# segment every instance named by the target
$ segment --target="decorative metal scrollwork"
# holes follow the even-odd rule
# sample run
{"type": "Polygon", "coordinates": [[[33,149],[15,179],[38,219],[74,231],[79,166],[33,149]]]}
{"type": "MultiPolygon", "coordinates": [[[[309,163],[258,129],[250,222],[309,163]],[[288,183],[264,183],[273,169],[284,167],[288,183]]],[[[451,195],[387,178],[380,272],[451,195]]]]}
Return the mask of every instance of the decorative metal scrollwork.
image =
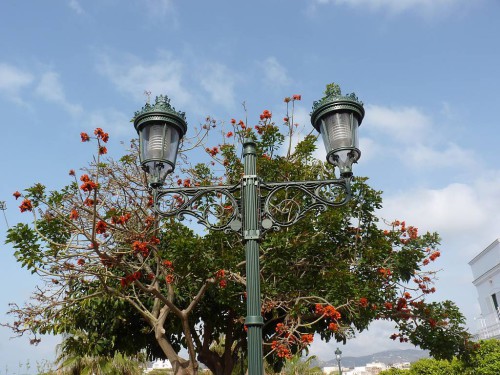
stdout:
{"type": "MultiPolygon", "coordinates": [[[[270,183],[258,183],[258,203],[256,208],[259,212],[261,235],[269,230],[278,230],[295,224],[309,212],[313,210],[324,211],[329,207],[335,207],[343,205],[351,199],[350,178],[330,180],[270,183]]],[[[181,221],[188,215],[194,217],[198,222],[209,229],[230,232],[238,232],[242,234],[243,221],[241,208],[243,184],[231,186],[218,186],[183,188],[160,189],[156,190],[154,199],[156,212],[165,217],[175,217],[181,221]]]]}
{"type": "Polygon", "coordinates": [[[185,215],[193,216],[198,222],[209,229],[227,232],[236,231],[240,231],[242,225],[242,221],[240,211],[240,200],[235,193],[240,191],[240,185],[234,186],[219,186],[186,188],[176,189],[165,189],[156,191],[156,195],[154,201],[156,202],[155,209],[161,216],[170,217],[175,217],[180,220],[184,220],[185,215]]]}
{"type": "Polygon", "coordinates": [[[309,212],[313,210],[325,211],[329,207],[335,207],[344,205],[351,198],[350,183],[350,179],[338,179],[334,180],[293,182],[261,184],[261,195],[266,195],[262,199],[263,204],[262,213],[262,228],[264,231],[270,229],[279,230],[279,228],[293,225],[301,219],[309,212]]]}

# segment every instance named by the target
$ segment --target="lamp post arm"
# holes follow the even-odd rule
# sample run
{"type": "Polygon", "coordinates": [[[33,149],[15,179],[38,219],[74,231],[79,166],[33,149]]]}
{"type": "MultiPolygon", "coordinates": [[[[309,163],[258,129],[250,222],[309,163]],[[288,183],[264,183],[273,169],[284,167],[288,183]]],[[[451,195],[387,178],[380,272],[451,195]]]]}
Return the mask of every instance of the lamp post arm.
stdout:
{"type": "Polygon", "coordinates": [[[351,177],[317,181],[294,181],[284,182],[262,183],[260,187],[261,193],[262,209],[262,226],[265,231],[271,229],[276,231],[283,227],[287,227],[293,225],[306,216],[307,213],[313,210],[324,212],[330,207],[339,207],[344,205],[352,198],[351,185],[351,177]]]}

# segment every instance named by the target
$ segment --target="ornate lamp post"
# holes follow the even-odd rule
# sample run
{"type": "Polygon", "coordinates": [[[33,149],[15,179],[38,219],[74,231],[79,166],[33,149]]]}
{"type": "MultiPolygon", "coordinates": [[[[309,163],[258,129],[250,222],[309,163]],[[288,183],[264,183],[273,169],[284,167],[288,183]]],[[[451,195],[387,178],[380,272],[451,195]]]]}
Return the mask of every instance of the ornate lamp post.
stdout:
{"type": "Polygon", "coordinates": [[[332,180],[289,182],[264,182],[256,174],[256,143],[250,139],[245,139],[243,143],[244,174],[239,184],[232,186],[218,186],[162,189],[166,176],[174,171],[179,142],[187,130],[185,114],[177,111],[171,106],[168,97],[158,96],[154,105],[147,104],[135,114],[134,125],[139,135],[141,163],[144,170],[151,175],[150,186],[153,190],[154,210],[163,217],[175,216],[181,220],[186,214],[192,216],[209,229],[239,233],[245,245],[247,286],[247,314],[245,323],[248,328],[248,375],[263,375],[262,325],[260,285],[259,242],[267,231],[293,225],[313,208],[321,211],[346,204],[351,198],[350,185],[353,165],[359,158],[357,130],[364,116],[363,105],[354,94],[342,96],[337,85],[329,85],[324,98],[314,103],[311,119],[313,125],[322,135],[327,151],[327,161],[339,168],[341,178],[332,180]],[[300,203],[293,199],[281,197],[294,195],[301,198],[300,203]],[[226,207],[231,207],[229,213],[226,207]]]}
{"type": "Polygon", "coordinates": [[[342,352],[338,347],[335,352],[336,359],[338,363],[339,373],[339,375],[342,375],[341,364],[342,352]]]}

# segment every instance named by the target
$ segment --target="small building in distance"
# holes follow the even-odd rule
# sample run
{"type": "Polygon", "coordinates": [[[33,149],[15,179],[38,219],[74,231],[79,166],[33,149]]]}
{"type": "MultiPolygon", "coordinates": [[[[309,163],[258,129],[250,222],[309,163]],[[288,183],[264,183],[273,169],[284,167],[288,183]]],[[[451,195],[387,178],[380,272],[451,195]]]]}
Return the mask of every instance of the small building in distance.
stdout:
{"type": "Polygon", "coordinates": [[[495,240],[469,262],[473,276],[473,283],[477,290],[478,294],[478,299],[481,311],[481,315],[476,319],[477,323],[477,331],[475,338],[479,340],[494,338],[500,339],[500,239],[495,240]]]}

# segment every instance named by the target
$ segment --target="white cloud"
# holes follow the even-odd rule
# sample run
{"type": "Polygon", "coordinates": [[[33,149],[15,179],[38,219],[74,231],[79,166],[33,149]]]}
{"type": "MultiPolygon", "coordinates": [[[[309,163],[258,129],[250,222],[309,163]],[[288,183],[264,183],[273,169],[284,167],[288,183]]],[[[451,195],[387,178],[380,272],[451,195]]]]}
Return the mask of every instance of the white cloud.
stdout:
{"type": "Polygon", "coordinates": [[[436,168],[468,168],[472,170],[479,170],[479,165],[478,157],[474,155],[471,150],[464,149],[453,143],[450,143],[441,149],[434,149],[426,145],[420,144],[416,144],[411,147],[406,148],[403,159],[406,163],[419,168],[433,169],[436,168]]]}
{"type": "Polygon", "coordinates": [[[0,92],[6,97],[17,102],[21,102],[20,94],[22,90],[28,86],[33,82],[34,78],[32,74],[28,72],[22,70],[14,66],[4,63],[0,63],[0,92]]]}
{"type": "Polygon", "coordinates": [[[366,116],[363,122],[370,130],[373,129],[384,133],[392,138],[395,138],[399,141],[406,143],[414,143],[424,139],[432,125],[431,119],[416,108],[412,107],[392,108],[374,105],[366,105],[366,116]]]}
{"type": "Polygon", "coordinates": [[[35,93],[47,101],[62,105],[71,115],[76,115],[82,112],[82,109],[80,105],[73,104],[68,101],[64,92],[64,90],[59,78],[58,74],[54,72],[45,72],[41,77],[38,85],[35,90],[35,93]]]}
{"type": "Polygon", "coordinates": [[[269,57],[260,64],[264,74],[264,81],[267,86],[277,87],[289,85],[292,81],[288,76],[286,69],[275,57],[269,57]]]}
{"type": "Polygon", "coordinates": [[[99,72],[105,76],[122,92],[130,95],[140,102],[145,102],[144,92],[147,91],[151,92],[153,98],[158,95],[165,94],[174,99],[176,105],[183,109],[192,99],[191,94],[186,90],[186,86],[182,81],[184,70],[184,66],[182,62],[173,58],[168,53],[162,53],[159,59],[153,62],[145,62],[134,56],[122,57],[113,57],[107,56],[103,57],[98,67],[99,72]]]}
{"type": "Polygon", "coordinates": [[[68,4],[70,8],[78,14],[83,14],[84,12],[84,11],[81,5],[78,1],[79,0],[70,0],[68,4]]]}
{"type": "Polygon", "coordinates": [[[234,88],[236,81],[235,75],[225,66],[219,63],[210,63],[203,66],[200,73],[200,83],[203,89],[208,92],[212,101],[216,104],[221,105],[227,108],[231,108],[235,104],[234,88]]]}
{"type": "Polygon", "coordinates": [[[415,10],[422,13],[433,14],[465,2],[462,0],[316,0],[317,5],[322,5],[330,4],[339,5],[346,5],[360,8],[376,10],[386,10],[392,13],[401,13],[407,11],[415,10]]]}
{"type": "Polygon", "coordinates": [[[128,140],[137,136],[133,125],[130,121],[131,117],[115,109],[110,108],[93,112],[89,116],[87,122],[92,129],[99,127],[110,133],[111,138],[115,135],[128,140]]]}
{"type": "Polygon", "coordinates": [[[467,183],[453,183],[439,189],[416,188],[407,190],[394,195],[384,197],[384,207],[379,215],[389,220],[398,219],[406,219],[410,224],[418,227],[425,231],[436,231],[441,234],[447,245],[453,244],[457,246],[455,252],[469,258],[479,251],[486,244],[498,236],[498,223],[500,219],[500,177],[494,177],[495,173],[491,171],[467,183]]]}

